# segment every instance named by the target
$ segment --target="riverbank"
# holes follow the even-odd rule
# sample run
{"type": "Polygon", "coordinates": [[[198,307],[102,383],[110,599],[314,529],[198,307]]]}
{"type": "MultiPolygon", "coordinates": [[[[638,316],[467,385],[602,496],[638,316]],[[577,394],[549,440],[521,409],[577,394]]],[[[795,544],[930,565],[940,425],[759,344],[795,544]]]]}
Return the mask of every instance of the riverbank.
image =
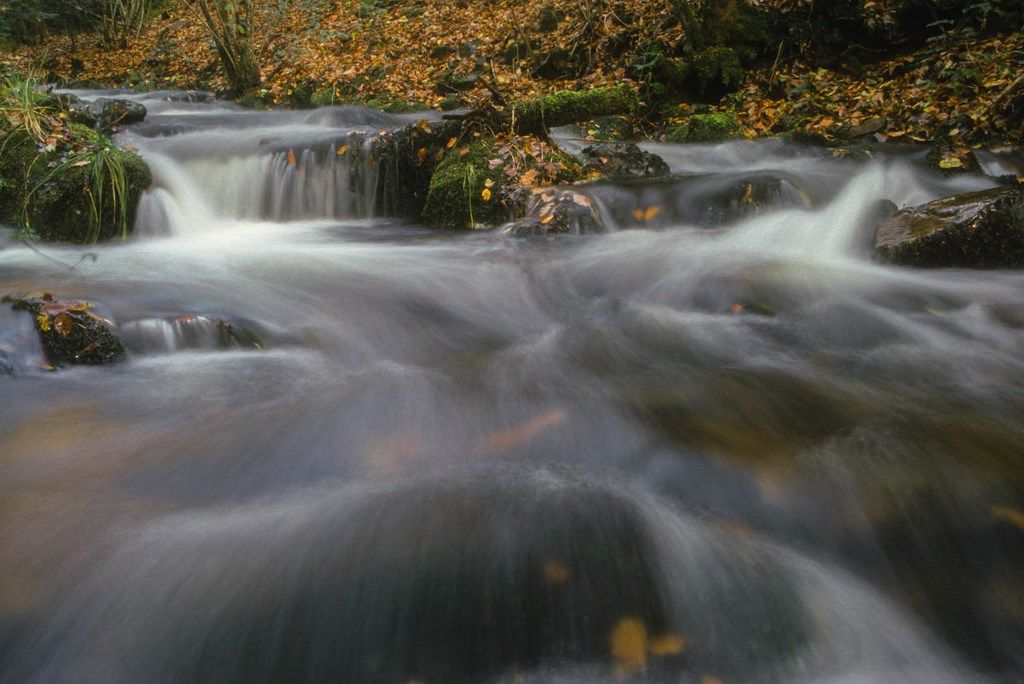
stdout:
{"type": "MultiPolygon", "coordinates": [[[[263,88],[246,94],[242,100],[255,106],[362,104],[390,111],[493,107],[557,92],[628,83],[640,93],[642,106],[628,127],[635,134],[660,137],[696,112],[715,111],[734,113],[746,138],[793,134],[828,144],[866,135],[885,142],[942,143],[964,153],[969,147],[1018,144],[1022,141],[1024,34],[1014,24],[941,22],[921,28],[916,43],[903,35],[886,49],[862,47],[873,38],[855,35],[841,53],[808,28],[798,28],[764,14],[737,14],[715,37],[725,47],[696,50],[674,15],[672,2],[624,3],[585,14],[575,2],[550,2],[541,6],[469,0],[440,5],[399,2],[296,3],[289,13],[266,25],[273,33],[263,57],[263,88]],[[720,54],[710,81],[695,76],[707,54],[720,54]]],[[[42,72],[52,80],[111,87],[229,90],[215,55],[199,23],[184,8],[162,12],[124,49],[103,49],[94,35],[53,36],[42,45],[15,49],[4,59],[9,68],[42,72]]]]}

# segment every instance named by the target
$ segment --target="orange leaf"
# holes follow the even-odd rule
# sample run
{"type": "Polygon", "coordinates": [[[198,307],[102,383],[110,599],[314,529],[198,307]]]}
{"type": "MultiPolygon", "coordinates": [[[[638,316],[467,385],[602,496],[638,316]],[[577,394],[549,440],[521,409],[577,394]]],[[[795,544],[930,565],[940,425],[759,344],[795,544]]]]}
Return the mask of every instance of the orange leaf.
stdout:
{"type": "Polygon", "coordinates": [[[456,144],[457,142],[457,138],[455,137],[451,137],[453,138],[450,138],[446,145],[446,148],[449,149],[453,148],[456,144]]]}
{"type": "Polygon", "coordinates": [[[349,149],[349,145],[343,144],[337,147],[336,152],[337,156],[343,156],[347,153],[349,149]]]}
{"type": "Polygon", "coordinates": [[[650,653],[655,656],[664,657],[678,655],[684,651],[687,643],[686,639],[674,634],[666,633],[651,640],[649,647],[650,653]]]}
{"type": "Polygon", "coordinates": [[[56,315],[54,319],[54,327],[61,336],[66,337],[72,331],[74,323],[72,318],[66,313],[63,312],[56,315]]]}
{"type": "Polygon", "coordinates": [[[288,166],[294,167],[297,163],[297,159],[295,151],[292,148],[287,151],[286,161],[288,166]]]}

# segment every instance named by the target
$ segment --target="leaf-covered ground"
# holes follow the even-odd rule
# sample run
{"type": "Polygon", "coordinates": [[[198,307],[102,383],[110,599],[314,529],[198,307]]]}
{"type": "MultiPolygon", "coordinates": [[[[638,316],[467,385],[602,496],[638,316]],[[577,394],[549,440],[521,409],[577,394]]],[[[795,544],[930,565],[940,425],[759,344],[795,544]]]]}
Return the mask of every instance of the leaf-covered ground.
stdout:
{"type": "MultiPolygon", "coordinates": [[[[325,90],[338,102],[414,102],[437,108],[455,98],[469,107],[493,101],[495,90],[510,102],[569,88],[595,87],[625,81],[634,47],[655,37],[672,46],[682,38],[683,28],[672,20],[669,0],[622,0],[597,6],[585,0],[555,0],[545,3],[504,0],[458,0],[453,2],[296,0],[284,17],[267,17],[262,30],[270,37],[262,61],[266,102],[288,103],[303,89],[325,90]],[[583,76],[538,78],[536,66],[516,48],[531,42],[546,54],[557,50],[573,64],[591,66],[583,76]],[[447,92],[437,84],[446,79],[459,83],[447,92]]],[[[976,39],[952,32],[914,52],[866,66],[857,74],[784,59],[748,72],[744,86],[716,107],[734,109],[746,136],[771,135],[798,130],[835,140],[853,127],[866,125],[879,140],[927,141],[948,139],[955,145],[1019,141],[1022,132],[1004,117],[1006,99],[1020,96],[1014,82],[1024,69],[1024,36],[1017,32],[976,39]]],[[[162,12],[126,50],[105,50],[95,36],[55,37],[44,45],[17,50],[6,60],[17,69],[33,68],[114,86],[226,89],[214,53],[197,19],[184,8],[162,12]]],[[[690,111],[685,102],[677,111],[681,120],[690,111]]]]}

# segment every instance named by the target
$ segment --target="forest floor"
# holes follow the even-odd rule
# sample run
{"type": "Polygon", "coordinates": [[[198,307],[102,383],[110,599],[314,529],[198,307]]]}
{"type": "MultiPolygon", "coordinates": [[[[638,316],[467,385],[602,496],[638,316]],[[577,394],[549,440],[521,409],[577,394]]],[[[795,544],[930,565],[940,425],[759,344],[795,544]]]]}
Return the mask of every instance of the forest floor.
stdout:
{"type": "MultiPolygon", "coordinates": [[[[283,16],[267,17],[261,30],[269,36],[261,63],[265,88],[259,95],[264,104],[309,103],[311,93],[318,93],[312,104],[335,102],[387,107],[399,103],[417,103],[430,108],[486,105],[498,95],[511,102],[561,90],[589,88],[629,81],[638,43],[656,37],[662,45],[677,45],[683,38],[683,28],[672,20],[669,0],[622,1],[620,11],[586,17],[578,0],[557,0],[543,4],[485,0],[433,3],[391,1],[330,3],[314,0],[300,0],[283,16]],[[519,50],[523,45],[542,45],[546,55],[561,54],[576,63],[590,60],[583,76],[546,73],[519,50]]],[[[828,68],[795,57],[764,61],[747,69],[739,88],[710,105],[713,110],[731,110],[748,138],[797,132],[827,143],[841,140],[853,128],[864,127],[878,142],[937,142],[956,148],[1021,142],[1021,129],[1002,114],[1007,97],[1018,92],[1019,78],[1024,71],[1024,34],[1019,30],[980,37],[951,31],[914,51],[867,64],[828,68]]],[[[197,18],[184,8],[163,12],[123,49],[102,48],[96,35],[56,36],[42,45],[20,48],[2,58],[9,68],[30,69],[79,82],[116,87],[227,90],[215,54],[197,18]]],[[[659,117],[668,124],[684,119],[694,106],[679,98],[658,104],[659,117]]]]}

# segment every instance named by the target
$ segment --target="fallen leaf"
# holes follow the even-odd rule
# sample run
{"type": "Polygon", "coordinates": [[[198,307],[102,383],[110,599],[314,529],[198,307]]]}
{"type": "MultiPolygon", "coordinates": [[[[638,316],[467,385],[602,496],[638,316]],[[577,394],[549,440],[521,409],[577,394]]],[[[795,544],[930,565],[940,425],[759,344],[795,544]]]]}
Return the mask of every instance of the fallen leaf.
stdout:
{"type": "Polygon", "coordinates": [[[645,625],[641,620],[634,618],[627,618],[620,621],[612,631],[609,638],[611,653],[616,665],[616,675],[627,675],[646,668],[647,662],[647,633],[645,625]]]}
{"type": "Polygon", "coordinates": [[[288,149],[286,157],[286,162],[288,166],[293,167],[297,165],[297,159],[295,151],[292,149],[288,149]]]}
{"type": "Polygon", "coordinates": [[[997,518],[1013,525],[1024,532],[1024,512],[1018,509],[1012,507],[1001,505],[996,505],[991,508],[992,514],[997,518]]]}
{"type": "Polygon", "coordinates": [[[660,657],[665,657],[679,655],[685,650],[687,643],[685,639],[675,634],[667,633],[654,638],[650,641],[649,650],[651,654],[660,657]]]}
{"type": "Polygon", "coordinates": [[[341,144],[343,145],[339,145],[336,151],[337,156],[343,156],[347,153],[349,149],[349,145],[345,144],[341,144]]]}
{"type": "Polygon", "coordinates": [[[73,319],[66,313],[60,313],[54,318],[54,327],[59,334],[63,337],[66,337],[72,331],[74,324],[73,319]]]}
{"type": "Polygon", "coordinates": [[[568,568],[563,562],[555,560],[546,560],[543,566],[543,570],[545,579],[549,584],[562,585],[568,581],[569,577],[569,572],[568,568]]]}
{"type": "Polygon", "coordinates": [[[492,193],[490,189],[485,187],[482,191],[481,194],[482,199],[486,202],[490,201],[492,197],[492,193]]]}

